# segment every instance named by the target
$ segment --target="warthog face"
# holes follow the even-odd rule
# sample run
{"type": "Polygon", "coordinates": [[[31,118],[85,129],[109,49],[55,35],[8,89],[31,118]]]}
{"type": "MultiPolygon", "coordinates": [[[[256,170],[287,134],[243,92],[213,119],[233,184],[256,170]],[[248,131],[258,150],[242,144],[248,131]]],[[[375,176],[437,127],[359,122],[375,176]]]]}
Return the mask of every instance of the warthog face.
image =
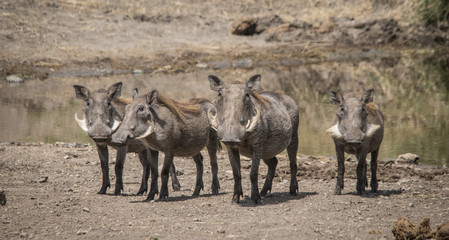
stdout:
{"type": "Polygon", "coordinates": [[[327,131],[336,139],[343,139],[346,143],[354,145],[359,145],[368,137],[370,137],[381,126],[367,123],[368,109],[371,105],[367,105],[373,102],[373,96],[374,90],[370,89],[365,92],[361,98],[354,95],[347,97],[345,100],[342,95],[334,91],[330,91],[330,102],[335,105],[339,106],[336,114],[338,122],[327,131]]]}
{"type": "MultiPolygon", "coordinates": [[[[127,105],[125,111],[125,115],[123,119],[123,123],[116,133],[113,134],[112,141],[116,143],[126,144],[128,140],[137,138],[138,139],[144,138],[151,134],[154,130],[154,126],[150,116],[152,116],[150,106],[152,99],[148,99],[148,95],[138,98],[138,90],[134,88],[133,98],[133,102],[127,105]]],[[[157,93],[153,96],[156,97],[157,93]]]]}
{"type": "Polygon", "coordinates": [[[111,101],[120,96],[121,92],[122,83],[120,82],[111,86],[108,90],[100,89],[91,93],[86,87],[78,85],[74,85],[76,96],[77,99],[81,99],[85,101],[86,105],[83,109],[85,115],[83,119],[79,119],[75,113],[75,119],[80,127],[96,142],[103,142],[110,138],[113,132],[117,129],[120,124],[120,117],[113,106],[111,101]]]}
{"type": "Polygon", "coordinates": [[[228,145],[238,145],[243,139],[246,132],[252,132],[260,117],[260,109],[257,108],[253,101],[252,92],[258,90],[260,86],[261,75],[256,75],[250,78],[245,84],[239,83],[226,84],[216,76],[210,75],[209,78],[211,89],[218,92],[218,95],[215,104],[217,110],[217,114],[215,118],[211,119],[213,123],[217,128],[217,132],[219,140],[228,145]]]}

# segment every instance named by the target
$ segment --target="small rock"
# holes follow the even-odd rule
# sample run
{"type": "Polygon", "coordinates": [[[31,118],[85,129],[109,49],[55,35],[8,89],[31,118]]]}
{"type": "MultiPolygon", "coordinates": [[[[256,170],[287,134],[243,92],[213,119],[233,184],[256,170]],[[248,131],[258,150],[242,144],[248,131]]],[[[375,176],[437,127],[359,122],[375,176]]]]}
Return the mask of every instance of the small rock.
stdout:
{"type": "Polygon", "coordinates": [[[41,183],[44,183],[48,181],[48,176],[45,176],[41,177],[41,179],[37,182],[41,183]]]}
{"type": "Polygon", "coordinates": [[[439,226],[436,232],[436,239],[438,240],[449,239],[449,221],[447,221],[440,226],[439,226]]]}
{"type": "Polygon", "coordinates": [[[232,24],[232,28],[231,33],[237,35],[254,35],[256,32],[257,23],[257,19],[255,18],[249,17],[245,17],[240,19],[235,20],[232,24]]]}
{"type": "Polygon", "coordinates": [[[196,67],[202,69],[206,69],[208,66],[208,64],[203,62],[200,62],[196,64],[196,67]]]}
{"type": "Polygon", "coordinates": [[[90,213],[90,210],[89,209],[85,207],[84,209],[83,207],[83,211],[89,213],[90,213]]]}
{"type": "Polygon", "coordinates": [[[20,83],[24,82],[24,80],[16,75],[9,75],[8,77],[7,75],[6,81],[10,83],[20,83]]]}
{"type": "Polygon", "coordinates": [[[77,231],[77,235],[83,235],[88,233],[88,231],[86,230],[81,230],[81,229],[77,231]]]}
{"type": "Polygon", "coordinates": [[[143,74],[143,70],[139,69],[134,69],[132,73],[136,75],[141,74],[143,74]]]}
{"type": "Polygon", "coordinates": [[[405,153],[407,154],[402,154],[398,156],[398,157],[395,161],[395,163],[406,164],[417,164],[418,160],[419,160],[419,156],[415,154],[409,153],[405,153]]]}

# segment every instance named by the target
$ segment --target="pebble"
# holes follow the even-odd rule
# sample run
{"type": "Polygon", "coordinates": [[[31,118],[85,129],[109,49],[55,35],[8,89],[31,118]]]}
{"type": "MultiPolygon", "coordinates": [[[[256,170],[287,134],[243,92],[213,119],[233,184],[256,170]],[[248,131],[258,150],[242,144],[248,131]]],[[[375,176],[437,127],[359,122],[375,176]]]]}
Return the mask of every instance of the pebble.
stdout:
{"type": "Polygon", "coordinates": [[[132,73],[136,75],[141,74],[143,74],[143,70],[139,69],[134,69],[132,73]]]}
{"type": "Polygon", "coordinates": [[[196,67],[202,69],[206,69],[208,66],[208,64],[203,62],[200,62],[196,64],[196,67]]]}
{"type": "Polygon", "coordinates": [[[83,207],[83,211],[89,213],[90,213],[90,210],[89,209],[85,207],[84,209],[83,207]]]}
{"type": "Polygon", "coordinates": [[[20,83],[24,82],[24,80],[16,75],[10,75],[8,76],[7,76],[6,80],[8,81],[6,82],[13,83],[20,83]]]}
{"type": "Polygon", "coordinates": [[[88,231],[87,230],[83,230],[81,229],[77,231],[77,235],[83,235],[88,233],[88,231]]]}

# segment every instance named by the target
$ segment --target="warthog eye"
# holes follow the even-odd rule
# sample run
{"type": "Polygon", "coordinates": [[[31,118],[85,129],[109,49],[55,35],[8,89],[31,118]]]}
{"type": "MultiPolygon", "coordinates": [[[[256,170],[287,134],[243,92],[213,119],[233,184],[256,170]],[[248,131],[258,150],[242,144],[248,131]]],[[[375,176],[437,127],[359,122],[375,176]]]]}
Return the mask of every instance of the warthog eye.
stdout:
{"type": "Polygon", "coordinates": [[[88,99],[86,101],[86,106],[90,106],[91,105],[91,101],[92,100],[88,99]]]}
{"type": "Polygon", "coordinates": [[[250,101],[250,97],[249,93],[246,93],[244,99],[246,101],[250,101]]]}
{"type": "Polygon", "coordinates": [[[362,116],[366,117],[368,115],[368,111],[367,113],[366,109],[364,105],[362,105],[362,110],[361,108],[362,112],[362,116]]]}
{"type": "Polygon", "coordinates": [[[144,106],[140,105],[140,107],[139,105],[137,111],[140,112],[144,112],[145,108],[144,110],[144,106]]]}
{"type": "Polygon", "coordinates": [[[344,106],[340,106],[339,109],[336,114],[338,117],[343,117],[345,109],[345,107],[344,106]]]}

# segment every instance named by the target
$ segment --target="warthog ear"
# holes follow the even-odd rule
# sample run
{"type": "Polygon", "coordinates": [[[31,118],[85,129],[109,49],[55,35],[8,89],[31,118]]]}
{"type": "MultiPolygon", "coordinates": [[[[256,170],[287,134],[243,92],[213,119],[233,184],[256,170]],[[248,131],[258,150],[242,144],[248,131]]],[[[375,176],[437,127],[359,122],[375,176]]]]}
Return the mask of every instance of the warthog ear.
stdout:
{"type": "Polygon", "coordinates": [[[76,97],[77,99],[81,99],[85,100],[89,98],[90,98],[90,92],[86,87],[78,85],[73,85],[73,86],[75,89],[76,97]]]}
{"type": "Polygon", "coordinates": [[[223,87],[224,83],[221,79],[216,76],[212,75],[209,75],[208,77],[210,84],[210,86],[211,90],[216,91],[220,91],[223,87]]]}
{"type": "Polygon", "coordinates": [[[158,91],[156,90],[154,90],[152,91],[146,95],[146,100],[147,104],[151,105],[150,106],[156,103],[157,103],[157,99],[158,91]]]}
{"type": "Polygon", "coordinates": [[[132,96],[133,101],[135,101],[137,99],[138,95],[138,89],[136,88],[134,88],[132,96]]]}
{"type": "Polygon", "coordinates": [[[261,75],[259,74],[253,76],[246,82],[245,86],[247,90],[252,91],[258,91],[260,88],[261,75]]]}
{"type": "Polygon", "coordinates": [[[108,95],[110,99],[113,99],[121,96],[121,94],[122,82],[119,82],[114,84],[110,87],[109,87],[108,91],[108,95]]]}
{"type": "Polygon", "coordinates": [[[370,89],[366,91],[363,95],[361,101],[365,103],[366,104],[371,103],[369,102],[373,102],[374,90],[375,89],[370,89]]]}
{"type": "Polygon", "coordinates": [[[330,97],[330,103],[335,105],[339,105],[341,104],[343,100],[343,96],[338,92],[334,91],[330,91],[329,93],[330,97]]]}

